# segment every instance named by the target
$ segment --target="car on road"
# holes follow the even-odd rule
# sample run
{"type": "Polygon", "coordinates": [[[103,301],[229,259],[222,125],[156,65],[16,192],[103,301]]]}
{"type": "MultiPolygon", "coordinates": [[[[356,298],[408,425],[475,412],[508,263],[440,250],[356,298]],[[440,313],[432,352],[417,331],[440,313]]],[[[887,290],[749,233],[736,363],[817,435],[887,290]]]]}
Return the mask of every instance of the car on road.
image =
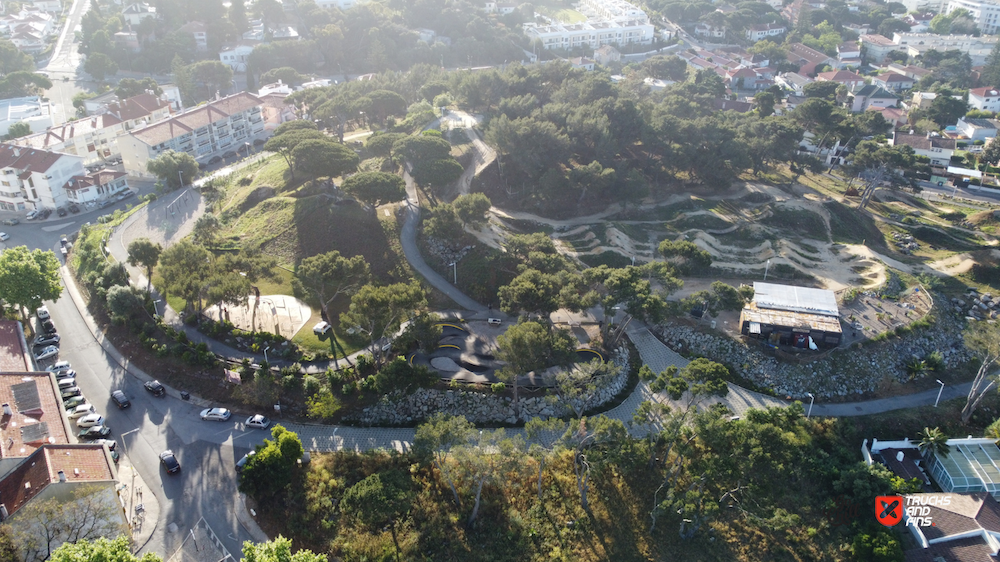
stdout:
{"type": "Polygon", "coordinates": [[[165,388],[157,379],[152,381],[148,381],[144,383],[144,388],[155,396],[165,396],[165,388]]]}
{"type": "Polygon", "coordinates": [[[248,417],[245,423],[246,426],[249,427],[261,429],[266,429],[270,424],[270,420],[266,417],[262,415],[259,414],[248,417]]]}
{"type": "Polygon", "coordinates": [[[50,315],[49,311],[46,306],[42,306],[36,309],[36,315],[39,320],[45,320],[50,319],[50,315]]]}
{"type": "Polygon", "coordinates": [[[67,212],[65,209],[60,207],[60,208],[57,209],[57,214],[60,218],[61,217],[67,216],[68,213],[67,212]]]}
{"type": "Polygon", "coordinates": [[[71,204],[68,208],[69,212],[75,214],[79,213],[81,211],[80,210],[79,206],[75,204],[71,204]]]}
{"type": "Polygon", "coordinates": [[[44,320],[42,323],[42,331],[47,334],[56,334],[57,330],[51,320],[44,320]]]}
{"type": "Polygon", "coordinates": [[[58,372],[71,370],[71,364],[67,361],[59,361],[52,365],[48,370],[54,372],[58,373],[58,372]]]}
{"type": "Polygon", "coordinates": [[[59,352],[59,348],[51,345],[40,350],[35,353],[35,360],[40,361],[51,358],[57,356],[59,352]]]}
{"type": "Polygon", "coordinates": [[[99,202],[98,207],[99,208],[104,208],[115,203],[116,201],[110,199],[106,199],[99,202]]]}
{"type": "Polygon", "coordinates": [[[164,450],[159,456],[161,462],[168,473],[174,473],[180,471],[180,464],[172,450],[164,450]]]}
{"type": "Polygon", "coordinates": [[[26,213],[25,219],[29,221],[34,220],[39,215],[39,211],[33,210],[26,213]]]}
{"type": "Polygon", "coordinates": [[[107,438],[111,434],[111,430],[106,426],[100,425],[102,426],[95,426],[83,429],[78,433],[78,438],[87,440],[91,440],[103,438],[107,438]]]}
{"type": "Polygon", "coordinates": [[[77,386],[74,386],[63,389],[60,389],[61,393],[61,397],[64,399],[82,395],[82,390],[77,386]]]}
{"type": "Polygon", "coordinates": [[[135,192],[131,190],[126,190],[117,196],[117,200],[120,201],[124,200],[135,195],[135,192]]]}
{"type": "Polygon", "coordinates": [[[82,396],[73,396],[75,397],[63,398],[63,403],[65,410],[69,411],[78,406],[86,403],[86,399],[82,396]]]}
{"type": "Polygon", "coordinates": [[[54,345],[58,346],[61,339],[60,335],[54,334],[49,335],[42,335],[35,338],[33,345],[34,347],[54,345]]]}
{"type": "Polygon", "coordinates": [[[82,418],[90,414],[97,413],[93,405],[85,402],[78,405],[71,410],[68,410],[67,417],[71,419],[77,419],[82,418]]]}
{"type": "Polygon", "coordinates": [[[46,219],[50,216],[52,211],[49,209],[42,209],[40,213],[38,218],[42,220],[46,219]]]}
{"type": "Polygon", "coordinates": [[[218,163],[222,161],[224,159],[223,158],[217,155],[211,158],[208,162],[209,165],[213,165],[218,163]]]}
{"type": "Polygon", "coordinates": [[[9,240],[10,236],[6,233],[4,232],[0,232],[0,241],[5,241],[9,240]]]}
{"type": "Polygon", "coordinates": [[[256,454],[256,451],[250,451],[241,458],[237,462],[235,466],[237,473],[243,470],[250,459],[252,457],[256,454]]]}
{"type": "Polygon", "coordinates": [[[20,221],[16,218],[9,218],[11,219],[6,219],[1,222],[5,226],[11,226],[18,225],[20,221]]]}
{"type": "Polygon", "coordinates": [[[124,393],[120,390],[116,390],[112,392],[111,397],[119,409],[126,409],[131,405],[129,400],[124,393]]]}
{"type": "Polygon", "coordinates": [[[77,419],[77,426],[81,428],[85,428],[104,425],[104,417],[96,413],[91,413],[77,419]]]}
{"type": "Polygon", "coordinates": [[[209,408],[201,411],[200,416],[202,420],[211,421],[226,421],[231,417],[231,413],[228,409],[222,408],[209,408]]]}

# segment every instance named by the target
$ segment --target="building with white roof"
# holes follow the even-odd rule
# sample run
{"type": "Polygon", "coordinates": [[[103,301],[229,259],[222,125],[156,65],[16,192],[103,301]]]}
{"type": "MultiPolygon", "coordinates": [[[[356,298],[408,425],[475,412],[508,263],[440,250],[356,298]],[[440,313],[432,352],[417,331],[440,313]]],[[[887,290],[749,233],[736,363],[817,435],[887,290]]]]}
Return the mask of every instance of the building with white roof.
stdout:
{"type": "Polygon", "coordinates": [[[522,24],[522,29],[529,39],[540,41],[545,49],[570,49],[584,47],[595,49],[605,45],[651,44],[654,38],[655,30],[646,13],[640,8],[623,0],[585,0],[580,4],[580,8],[589,18],[585,22],[569,24],[555,22],[545,25],[530,22],[522,24]]]}
{"type": "Polygon", "coordinates": [[[263,137],[265,130],[261,98],[246,92],[241,92],[188,110],[163,121],[134,130],[130,134],[121,136],[118,142],[126,171],[133,174],[147,175],[146,163],[163,152],[170,150],[189,153],[200,162],[204,162],[220,152],[235,150],[248,141],[263,137]]]}
{"type": "Polygon", "coordinates": [[[230,46],[225,46],[220,50],[219,55],[220,61],[229,66],[235,72],[245,72],[250,55],[253,51],[256,45],[249,43],[243,43],[230,46]]]}
{"type": "Polygon", "coordinates": [[[840,343],[842,334],[836,297],[832,291],[794,286],[754,282],[754,299],[742,311],[740,317],[741,332],[747,336],[767,340],[775,344],[807,347],[810,339],[816,346],[835,347],[840,343]]]}
{"type": "Polygon", "coordinates": [[[50,103],[37,96],[0,100],[0,136],[8,134],[10,125],[17,123],[28,123],[33,132],[43,131],[53,125],[52,112],[52,107],[50,103]]]}

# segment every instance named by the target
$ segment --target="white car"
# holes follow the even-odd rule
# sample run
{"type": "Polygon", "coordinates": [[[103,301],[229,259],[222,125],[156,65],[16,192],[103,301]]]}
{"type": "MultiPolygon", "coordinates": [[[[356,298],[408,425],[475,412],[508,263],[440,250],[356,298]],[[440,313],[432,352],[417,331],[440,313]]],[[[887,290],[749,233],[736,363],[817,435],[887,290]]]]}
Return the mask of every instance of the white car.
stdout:
{"type": "Polygon", "coordinates": [[[96,426],[100,426],[104,424],[104,418],[99,414],[95,413],[91,413],[81,417],[76,422],[78,427],[83,428],[87,428],[96,426]]]}
{"type": "Polygon", "coordinates": [[[70,378],[75,378],[76,372],[72,369],[64,371],[58,371],[54,372],[56,377],[57,381],[70,378]]]}
{"type": "Polygon", "coordinates": [[[10,237],[7,233],[3,232],[0,232],[0,241],[5,241],[9,239],[10,237]]]}
{"type": "Polygon", "coordinates": [[[270,426],[270,420],[266,417],[262,415],[258,414],[250,417],[246,419],[245,425],[252,428],[265,429],[270,426]]]}
{"type": "Polygon", "coordinates": [[[25,218],[30,221],[31,220],[35,219],[39,214],[39,212],[35,210],[32,210],[27,213],[25,218]]]}
{"type": "Polygon", "coordinates": [[[50,358],[55,357],[59,352],[59,348],[55,346],[49,346],[43,349],[42,349],[35,354],[35,361],[41,361],[50,358]]]}
{"type": "Polygon", "coordinates": [[[67,361],[59,361],[50,367],[50,371],[57,373],[71,370],[71,364],[67,361]]]}
{"type": "Polygon", "coordinates": [[[50,314],[46,306],[40,306],[36,311],[36,315],[39,320],[46,320],[50,318],[50,314]]]}
{"type": "Polygon", "coordinates": [[[226,421],[231,417],[231,413],[228,409],[222,408],[212,408],[201,411],[200,416],[202,420],[215,421],[226,421]]]}
{"type": "Polygon", "coordinates": [[[71,419],[76,419],[81,418],[90,414],[96,413],[94,406],[88,403],[84,403],[75,407],[66,414],[71,419]]]}

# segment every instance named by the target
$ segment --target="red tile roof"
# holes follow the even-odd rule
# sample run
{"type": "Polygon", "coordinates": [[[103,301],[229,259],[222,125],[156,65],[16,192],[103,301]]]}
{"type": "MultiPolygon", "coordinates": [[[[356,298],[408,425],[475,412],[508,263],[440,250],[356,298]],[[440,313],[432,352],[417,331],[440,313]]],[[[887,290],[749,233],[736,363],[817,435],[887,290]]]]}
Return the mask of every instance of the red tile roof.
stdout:
{"type": "Polygon", "coordinates": [[[96,172],[80,176],[74,176],[64,185],[64,189],[71,190],[75,190],[89,187],[106,185],[120,178],[127,176],[127,173],[108,169],[104,169],[96,172]]]}
{"type": "Polygon", "coordinates": [[[45,150],[52,146],[63,143],[70,139],[87,134],[121,123],[120,119],[110,114],[103,114],[65,123],[48,129],[48,130],[16,139],[12,142],[19,145],[45,150]]]}
{"type": "Polygon", "coordinates": [[[58,393],[54,376],[47,372],[2,372],[0,376],[0,404],[7,404],[12,411],[12,415],[6,423],[0,424],[0,458],[16,458],[28,456],[44,444],[65,444],[71,442],[65,422],[60,394],[58,393]],[[37,406],[29,402],[20,404],[15,400],[14,386],[29,382],[26,388],[35,390],[38,400],[37,406]],[[38,431],[38,437],[26,442],[26,431],[38,431]],[[46,424],[46,431],[35,430],[31,427],[42,423],[46,424]]]}
{"type": "Polygon", "coordinates": [[[51,445],[40,448],[19,464],[0,481],[0,501],[7,509],[8,515],[12,515],[49,485],[59,483],[61,478],[59,471],[63,473],[67,482],[107,482],[115,480],[115,473],[104,446],[91,444],[75,445],[51,445]]]}
{"type": "Polygon", "coordinates": [[[1000,91],[994,88],[986,87],[982,88],[976,88],[970,90],[970,95],[974,95],[978,97],[991,97],[1000,95],[1000,91]]]}
{"type": "Polygon", "coordinates": [[[157,123],[133,130],[132,136],[150,146],[154,146],[194,130],[256,106],[260,106],[262,102],[258,97],[246,92],[242,92],[211,102],[157,123]]]}
{"type": "Polygon", "coordinates": [[[28,371],[32,369],[31,360],[25,347],[26,343],[20,323],[16,321],[6,320],[0,322],[0,371],[15,372],[28,371]]]}
{"type": "Polygon", "coordinates": [[[108,112],[116,116],[123,121],[128,121],[141,118],[149,115],[158,109],[169,106],[169,102],[162,100],[151,94],[147,93],[143,93],[136,96],[117,102],[108,105],[108,112]]]}
{"type": "Polygon", "coordinates": [[[849,71],[842,70],[838,71],[833,71],[821,73],[816,76],[818,81],[831,81],[843,83],[846,82],[864,82],[864,78],[857,74],[849,71]]]}
{"type": "Polygon", "coordinates": [[[0,143],[0,168],[11,168],[38,173],[43,173],[47,171],[61,158],[68,155],[59,153],[12,145],[13,144],[0,143]]]}

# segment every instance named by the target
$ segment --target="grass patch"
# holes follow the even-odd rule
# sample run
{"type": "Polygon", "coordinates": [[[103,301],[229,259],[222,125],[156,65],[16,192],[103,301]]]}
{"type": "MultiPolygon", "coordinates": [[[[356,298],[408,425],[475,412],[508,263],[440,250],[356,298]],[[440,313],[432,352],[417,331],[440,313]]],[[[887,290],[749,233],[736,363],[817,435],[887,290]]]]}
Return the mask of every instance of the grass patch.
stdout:
{"type": "Polygon", "coordinates": [[[888,249],[884,236],[877,226],[874,220],[865,212],[845,205],[836,201],[830,201],[823,204],[830,214],[830,234],[834,243],[863,244],[884,251],[888,249]]]}
{"type": "MultiPolygon", "coordinates": [[[[313,323],[309,322],[300,329],[291,339],[292,342],[313,353],[322,352],[332,353],[330,340],[324,341],[319,340],[318,336],[312,331],[313,323]]],[[[362,349],[339,334],[335,334],[345,353],[350,354],[362,349]]],[[[338,350],[338,358],[342,358],[338,350]]]]}
{"type": "Polygon", "coordinates": [[[564,23],[580,23],[586,21],[587,18],[581,13],[573,9],[563,8],[559,9],[542,6],[536,6],[536,10],[540,13],[557,21],[564,23]]]}
{"type": "Polygon", "coordinates": [[[816,240],[823,241],[829,240],[826,223],[820,215],[811,211],[785,208],[773,208],[771,216],[760,220],[761,224],[791,232],[801,236],[816,240]]]}
{"type": "Polygon", "coordinates": [[[610,250],[599,254],[578,256],[578,259],[590,267],[598,267],[602,264],[612,268],[622,268],[632,264],[632,258],[610,250]]]}

